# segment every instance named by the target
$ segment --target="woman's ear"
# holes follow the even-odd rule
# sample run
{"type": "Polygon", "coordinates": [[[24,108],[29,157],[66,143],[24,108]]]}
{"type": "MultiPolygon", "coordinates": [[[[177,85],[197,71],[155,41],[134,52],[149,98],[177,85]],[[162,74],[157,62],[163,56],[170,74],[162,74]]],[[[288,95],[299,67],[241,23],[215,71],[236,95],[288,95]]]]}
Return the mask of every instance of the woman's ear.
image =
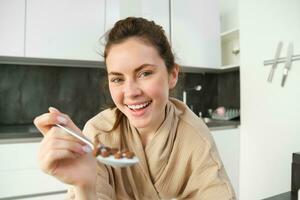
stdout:
{"type": "Polygon", "coordinates": [[[175,63],[173,68],[169,74],[169,89],[171,89],[175,87],[178,79],[179,69],[179,65],[175,63]]]}

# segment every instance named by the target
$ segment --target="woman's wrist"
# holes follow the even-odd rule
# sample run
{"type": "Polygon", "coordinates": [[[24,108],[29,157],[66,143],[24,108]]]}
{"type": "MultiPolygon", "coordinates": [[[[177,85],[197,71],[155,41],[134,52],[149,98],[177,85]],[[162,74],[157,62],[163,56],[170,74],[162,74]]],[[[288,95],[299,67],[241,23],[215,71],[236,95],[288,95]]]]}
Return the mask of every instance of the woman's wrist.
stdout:
{"type": "Polygon", "coordinates": [[[76,200],[96,200],[96,191],[94,185],[93,187],[79,186],[74,186],[74,189],[76,200]]]}

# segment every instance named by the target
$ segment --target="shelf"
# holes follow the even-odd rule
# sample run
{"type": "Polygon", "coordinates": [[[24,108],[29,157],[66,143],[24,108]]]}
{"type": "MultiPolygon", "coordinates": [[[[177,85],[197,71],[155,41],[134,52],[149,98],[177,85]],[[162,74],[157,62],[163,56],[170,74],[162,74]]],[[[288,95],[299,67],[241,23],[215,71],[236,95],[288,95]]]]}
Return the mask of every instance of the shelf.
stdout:
{"type": "Polygon", "coordinates": [[[26,65],[32,65],[47,66],[66,67],[77,67],[96,68],[103,68],[104,70],[104,62],[102,61],[98,61],[78,60],[58,59],[39,58],[25,57],[18,57],[4,56],[0,56],[0,64],[7,64],[26,65]]]}
{"type": "Polygon", "coordinates": [[[228,65],[224,65],[219,68],[221,70],[234,70],[239,68],[241,66],[238,64],[232,64],[228,65]]]}
{"type": "Polygon", "coordinates": [[[232,29],[221,33],[221,39],[222,63],[222,67],[220,68],[225,68],[225,69],[239,66],[239,64],[238,64],[240,59],[239,54],[239,29],[235,28],[237,29],[232,29]]]}
{"type": "Polygon", "coordinates": [[[221,33],[221,36],[222,42],[228,41],[232,40],[236,38],[239,38],[239,29],[232,29],[228,31],[226,31],[221,33]]]}
{"type": "Polygon", "coordinates": [[[181,72],[188,73],[221,73],[234,71],[238,71],[239,69],[239,64],[233,64],[231,65],[225,65],[218,67],[215,68],[195,67],[181,66],[181,72]]]}

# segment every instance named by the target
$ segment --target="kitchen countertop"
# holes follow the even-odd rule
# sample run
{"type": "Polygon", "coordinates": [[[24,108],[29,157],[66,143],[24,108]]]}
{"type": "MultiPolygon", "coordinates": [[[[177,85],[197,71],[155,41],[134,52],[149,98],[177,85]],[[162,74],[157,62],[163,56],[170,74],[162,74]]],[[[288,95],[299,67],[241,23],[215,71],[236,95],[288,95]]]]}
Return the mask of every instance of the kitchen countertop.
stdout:
{"type": "Polygon", "coordinates": [[[42,137],[42,135],[33,124],[27,124],[25,125],[0,125],[0,144],[18,143],[37,142],[41,141],[42,137]]]}
{"type": "Polygon", "coordinates": [[[217,130],[221,130],[230,129],[238,128],[239,124],[240,126],[240,121],[234,120],[236,121],[230,121],[232,120],[227,121],[216,120],[209,122],[206,123],[206,124],[211,131],[217,130]]]}
{"type": "MultiPolygon", "coordinates": [[[[35,142],[40,142],[42,139],[42,135],[33,124],[29,124],[27,125],[0,125],[0,144],[18,143],[35,142]]],[[[221,130],[237,128],[240,124],[240,122],[236,120],[237,121],[229,121],[213,120],[209,120],[206,124],[211,131],[217,130],[221,130]]]]}

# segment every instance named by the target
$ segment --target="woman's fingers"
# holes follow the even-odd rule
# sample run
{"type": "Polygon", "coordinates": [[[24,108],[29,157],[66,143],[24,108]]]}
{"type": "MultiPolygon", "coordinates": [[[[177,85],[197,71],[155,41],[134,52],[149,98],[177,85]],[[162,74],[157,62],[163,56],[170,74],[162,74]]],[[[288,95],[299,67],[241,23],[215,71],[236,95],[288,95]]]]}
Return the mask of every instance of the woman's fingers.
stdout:
{"type": "Polygon", "coordinates": [[[48,151],[55,149],[65,149],[79,155],[83,155],[86,152],[88,152],[88,150],[84,143],[76,138],[64,132],[64,131],[57,127],[52,127],[44,137],[40,145],[39,155],[39,159],[41,160],[43,156],[47,154],[48,151]]]}
{"type": "Polygon", "coordinates": [[[53,174],[53,170],[54,172],[58,166],[57,166],[60,161],[65,160],[71,159],[75,159],[80,156],[79,155],[74,153],[74,152],[64,149],[50,149],[50,150],[41,156],[39,155],[40,166],[43,171],[51,175],[55,175],[53,174]]]}
{"type": "Polygon", "coordinates": [[[47,148],[46,149],[64,150],[68,150],[72,152],[76,153],[80,155],[84,155],[85,153],[83,149],[84,145],[78,143],[74,141],[67,140],[58,138],[53,138],[53,139],[49,141],[45,144],[47,148]]]}
{"type": "Polygon", "coordinates": [[[60,113],[60,112],[57,108],[51,107],[48,108],[48,109],[51,114],[51,112],[54,113],[60,113]]]}
{"type": "Polygon", "coordinates": [[[65,140],[71,142],[75,142],[83,146],[84,144],[85,146],[85,143],[71,135],[70,135],[66,132],[58,127],[54,126],[48,131],[48,132],[45,136],[45,137],[47,141],[52,141],[50,140],[56,139],[65,140]]]}
{"type": "Polygon", "coordinates": [[[35,125],[43,135],[46,135],[47,133],[51,128],[53,126],[56,124],[60,124],[67,127],[76,132],[81,133],[81,130],[76,126],[68,115],[61,112],[57,109],[53,107],[49,107],[49,113],[46,113],[39,116],[34,119],[34,123],[35,125]]]}
{"type": "Polygon", "coordinates": [[[57,114],[59,119],[61,120],[66,119],[67,119],[67,121],[65,125],[75,131],[80,132],[82,131],[74,124],[74,123],[68,115],[61,112],[56,108],[52,107],[48,107],[50,108],[48,109],[50,113],[57,114]]]}
{"type": "Polygon", "coordinates": [[[68,121],[68,119],[56,113],[45,113],[39,116],[34,119],[34,123],[35,125],[44,136],[49,130],[50,130],[52,126],[56,124],[67,125],[68,121]]]}
{"type": "Polygon", "coordinates": [[[74,159],[83,156],[93,150],[87,148],[89,147],[84,145],[85,144],[75,138],[64,133],[58,127],[53,127],[49,132],[43,139],[41,143],[38,158],[41,167],[45,172],[53,175],[52,172],[58,167],[57,164],[69,159],[74,159]]]}

